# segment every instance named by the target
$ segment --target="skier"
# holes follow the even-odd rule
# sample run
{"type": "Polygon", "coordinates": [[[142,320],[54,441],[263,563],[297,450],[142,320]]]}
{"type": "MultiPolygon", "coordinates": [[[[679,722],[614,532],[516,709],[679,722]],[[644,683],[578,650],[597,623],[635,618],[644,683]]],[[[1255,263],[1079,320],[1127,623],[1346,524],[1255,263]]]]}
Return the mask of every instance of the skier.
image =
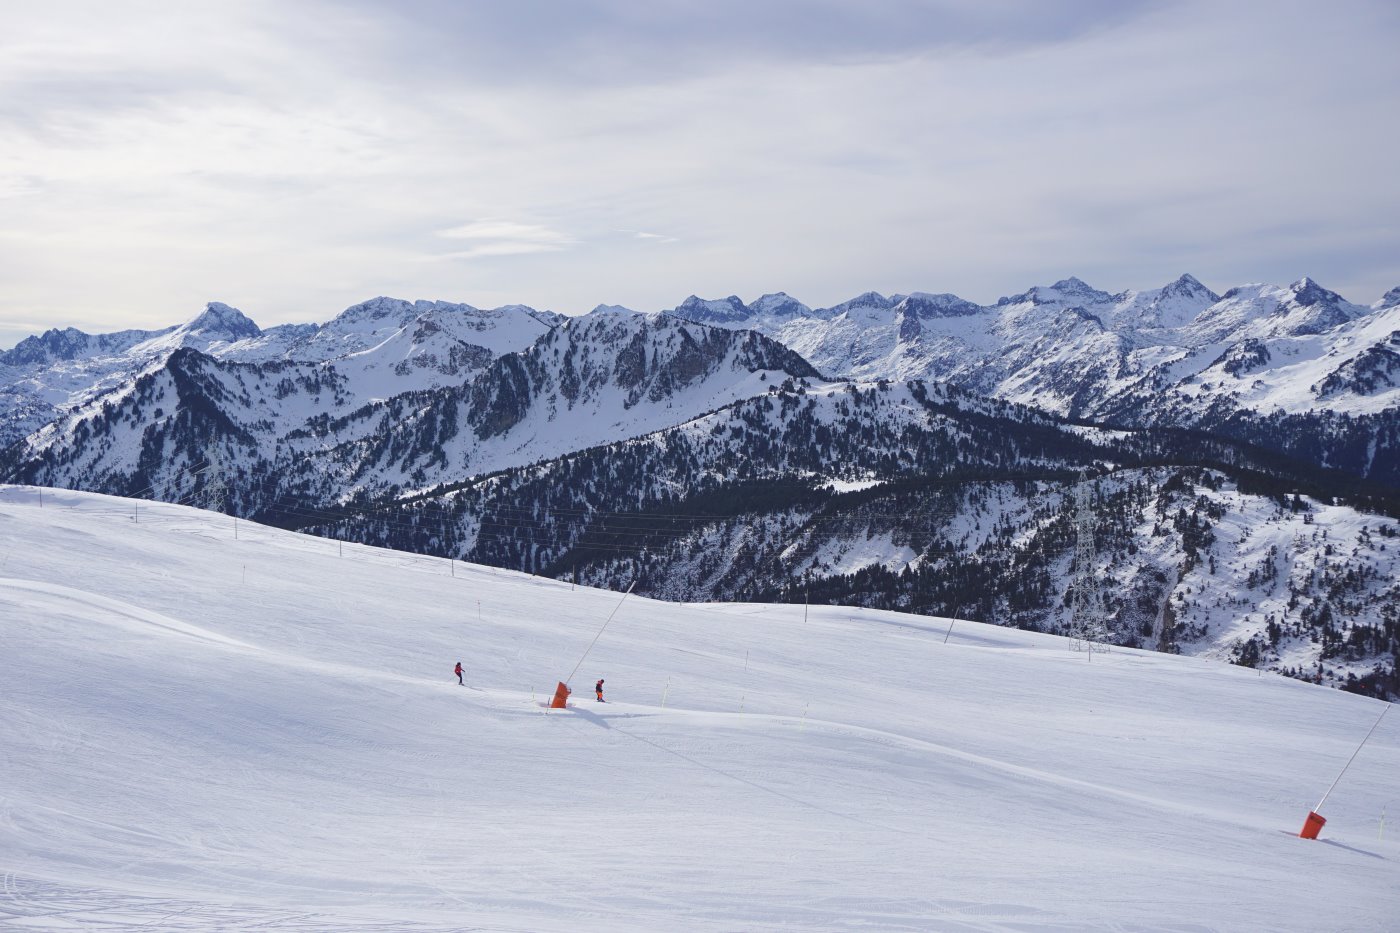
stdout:
{"type": "Polygon", "coordinates": [[[600,678],[595,685],[596,700],[599,702],[606,702],[603,697],[603,688],[604,680],[600,678]]]}
{"type": "Polygon", "coordinates": [[[463,685],[463,668],[461,662],[459,661],[455,664],[454,672],[458,678],[459,685],[463,685]]]}

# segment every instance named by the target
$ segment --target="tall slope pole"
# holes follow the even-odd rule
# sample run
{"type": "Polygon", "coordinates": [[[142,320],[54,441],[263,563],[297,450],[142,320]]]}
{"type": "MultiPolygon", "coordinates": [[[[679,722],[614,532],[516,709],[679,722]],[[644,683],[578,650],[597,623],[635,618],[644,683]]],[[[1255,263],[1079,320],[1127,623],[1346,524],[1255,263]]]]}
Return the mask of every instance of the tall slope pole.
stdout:
{"type": "Polygon", "coordinates": [[[568,697],[571,691],[567,684],[577,672],[585,659],[617,613],[635,586],[636,580],[634,580],[587,648],[574,668],[566,679],[558,683],[554,696],[550,704],[551,708],[561,709],[566,707],[568,697]]]}
{"type": "Polygon", "coordinates": [[[1316,807],[1308,815],[1302,830],[1299,834],[1300,838],[1316,839],[1320,830],[1326,822],[1319,812],[1328,797],[1344,775],[1389,710],[1391,704],[1387,702],[1384,708],[1373,725],[1332,784],[1324,794],[1316,807]]]}

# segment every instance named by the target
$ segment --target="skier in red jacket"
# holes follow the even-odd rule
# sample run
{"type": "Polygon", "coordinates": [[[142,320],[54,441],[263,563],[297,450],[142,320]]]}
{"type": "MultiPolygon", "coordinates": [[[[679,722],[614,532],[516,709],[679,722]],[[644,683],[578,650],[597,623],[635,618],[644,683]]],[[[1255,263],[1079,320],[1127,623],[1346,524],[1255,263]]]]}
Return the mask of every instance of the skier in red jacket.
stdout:
{"type": "Polygon", "coordinates": [[[463,685],[463,668],[461,662],[459,661],[455,664],[454,672],[458,678],[459,685],[463,685]]]}
{"type": "Polygon", "coordinates": [[[604,680],[600,678],[595,685],[596,700],[599,702],[606,702],[603,697],[603,688],[604,680]]]}

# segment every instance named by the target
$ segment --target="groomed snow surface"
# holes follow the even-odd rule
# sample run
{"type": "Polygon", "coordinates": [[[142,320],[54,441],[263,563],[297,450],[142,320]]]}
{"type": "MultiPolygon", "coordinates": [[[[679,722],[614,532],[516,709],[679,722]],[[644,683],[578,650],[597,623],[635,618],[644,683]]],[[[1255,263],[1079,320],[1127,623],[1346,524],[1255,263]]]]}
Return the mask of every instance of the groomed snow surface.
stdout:
{"type": "Polygon", "coordinates": [[[1400,714],[1387,715],[1322,809],[1329,822],[1316,842],[1295,834],[1384,707],[1377,701],[1213,662],[1119,649],[1089,657],[1056,638],[966,623],[838,607],[664,604],[517,574],[311,538],[237,522],[188,508],[44,490],[0,486],[0,928],[23,930],[971,930],[1397,930],[1400,916],[1400,714]],[[573,678],[574,706],[547,713],[542,704],[618,609],[573,678]],[[594,703],[591,685],[604,676],[609,703],[594,703]],[[460,658],[468,687],[450,674],[460,658]]]}

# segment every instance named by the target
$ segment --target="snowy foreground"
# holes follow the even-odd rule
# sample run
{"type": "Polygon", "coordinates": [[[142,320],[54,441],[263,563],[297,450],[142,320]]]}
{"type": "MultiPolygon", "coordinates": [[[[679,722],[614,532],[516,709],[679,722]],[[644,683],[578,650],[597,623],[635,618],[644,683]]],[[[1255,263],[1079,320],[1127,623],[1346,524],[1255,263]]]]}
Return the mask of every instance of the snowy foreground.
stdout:
{"type": "Polygon", "coordinates": [[[189,508],[45,490],[0,486],[0,929],[302,930],[1397,930],[1400,913],[1400,712],[1387,716],[1322,809],[1329,822],[1316,842],[1295,834],[1384,707],[1377,701],[1208,661],[1121,650],[1086,657],[1056,638],[956,622],[890,613],[774,605],[683,606],[628,598],[572,680],[576,706],[547,714],[542,703],[584,654],[621,594],[274,531],[189,508]],[[596,678],[607,678],[608,705],[591,698],[596,678]],[[468,672],[465,689],[449,673],[459,658],[468,672]]]}

